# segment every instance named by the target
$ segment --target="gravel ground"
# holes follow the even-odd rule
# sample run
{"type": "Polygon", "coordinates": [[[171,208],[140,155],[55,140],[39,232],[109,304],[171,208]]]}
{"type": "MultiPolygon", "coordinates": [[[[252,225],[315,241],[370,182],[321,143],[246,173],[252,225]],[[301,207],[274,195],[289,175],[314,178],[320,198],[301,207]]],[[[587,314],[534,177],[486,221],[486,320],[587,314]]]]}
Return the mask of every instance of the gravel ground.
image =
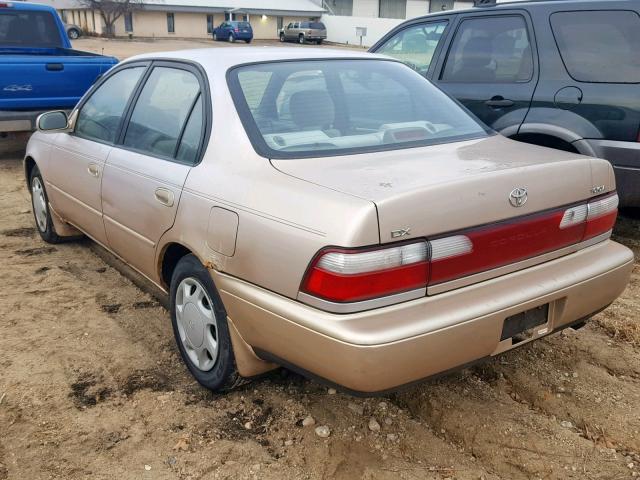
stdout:
{"type": "MultiPolygon", "coordinates": [[[[0,141],[0,276],[4,287],[0,292],[0,479],[152,478],[157,479],[327,479],[622,479],[640,477],[640,270],[636,266],[631,284],[622,297],[580,331],[566,331],[468,369],[384,398],[362,399],[331,390],[286,371],[276,371],[231,394],[215,395],[197,386],[183,366],[174,344],[167,311],[154,299],[103,260],[99,250],[87,240],[52,246],[43,243],[35,230],[21,167],[22,139],[0,141]]],[[[640,221],[620,218],[615,237],[640,255],[640,221]]]]}

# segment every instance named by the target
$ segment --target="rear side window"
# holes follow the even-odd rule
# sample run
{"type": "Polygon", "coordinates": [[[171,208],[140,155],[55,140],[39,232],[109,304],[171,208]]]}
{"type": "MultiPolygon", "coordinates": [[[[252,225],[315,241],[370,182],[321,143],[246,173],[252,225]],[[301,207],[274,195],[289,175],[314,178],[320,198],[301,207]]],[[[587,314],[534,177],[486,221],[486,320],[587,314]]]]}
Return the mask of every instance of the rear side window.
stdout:
{"type": "Polygon", "coordinates": [[[179,139],[186,121],[200,93],[200,84],[195,75],[188,71],[180,69],[167,67],[155,67],[145,84],[136,103],[125,135],[124,146],[155,156],[174,158],[179,139]]]}
{"type": "Polygon", "coordinates": [[[116,137],[125,107],[145,68],[141,66],[124,69],[112,75],[102,83],[88,99],[81,108],[76,123],[75,134],[83,138],[109,143],[115,142],[116,137]]]}
{"type": "Polygon", "coordinates": [[[447,57],[441,80],[450,82],[465,83],[501,83],[528,82],[533,76],[533,60],[532,51],[524,18],[518,15],[508,16],[473,18],[464,20],[458,29],[447,57]]]}
{"type": "Polygon", "coordinates": [[[44,47],[62,47],[61,36],[54,18],[50,12],[27,11],[15,11],[13,12],[4,12],[0,13],[0,44],[7,46],[17,46],[26,45],[44,47]]]}
{"type": "Polygon", "coordinates": [[[640,17],[635,11],[585,11],[581,12],[558,12],[551,16],[552,29],[561,55],[568,72],[575,80],[585,82],[618,83],[640,83],[640,17]]]}
{"type": "Polygon", "coordinates": [[[435,51],[441,39],[447,25],[447,21],[443,21],[416,25],[402,30],[388,40],[378,49],[376,53],[386,54],[395,58],[403,62],[423,75],[427,73],[435,51]]]}
{"type": "Polygon", "coordinates": [[[309,28],[314,29],[325,30],[326,28],[324,24],[320,22],[310,22],[309,24],[309,28]]]}

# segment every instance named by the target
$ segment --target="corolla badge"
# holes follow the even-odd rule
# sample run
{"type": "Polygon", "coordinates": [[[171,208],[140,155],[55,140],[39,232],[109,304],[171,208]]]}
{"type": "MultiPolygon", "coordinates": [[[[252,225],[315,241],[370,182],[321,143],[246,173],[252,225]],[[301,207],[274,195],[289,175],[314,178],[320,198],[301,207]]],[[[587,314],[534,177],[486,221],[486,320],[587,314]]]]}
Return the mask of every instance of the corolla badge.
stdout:
{"type": "Polygon", "coordinates": [[[3,88],[3,91],[13,92],[28,91],[30,91],[29,92],[33,90],[33,86],[28,84],[23,85],[11,84],[13,85],[8,85],[3,88]]]}
{"type": "Polygon", "coordinates": [[[526,202],[528,198],[528,194],[526,188],[517,187],[512,190],[509,195],[509,201],[513,207],[519,207],[523,206],[526,202]]]}

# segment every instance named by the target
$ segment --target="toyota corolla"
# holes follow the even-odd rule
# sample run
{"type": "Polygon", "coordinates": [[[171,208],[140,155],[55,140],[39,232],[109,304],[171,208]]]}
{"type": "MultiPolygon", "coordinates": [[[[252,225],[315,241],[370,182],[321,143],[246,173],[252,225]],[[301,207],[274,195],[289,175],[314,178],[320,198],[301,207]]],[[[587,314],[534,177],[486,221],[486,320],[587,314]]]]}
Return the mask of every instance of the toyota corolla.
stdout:
{"type": "Polygon", "coordinates": [[[115,67],[88,92],[68,117],[63,111],[43,114],[26,150],[25,167],[37,227],[44,241],[55,243],[83,234],[104,246],[169,294],[174,335],[182,358],[197,381],[213,390],[226,390],[244,379],[282,365],[354,391],[368,393],[385,391],[487,358],[569,327],[577,327],[615,300],[629,282],[633,253],[610,239],[618,204],[612,168],[606,161],[511,141],[490,130],[457,103],[404,64],[386,57],[327,49],[247,48],[198,50],[137,56],[115,67]]]}

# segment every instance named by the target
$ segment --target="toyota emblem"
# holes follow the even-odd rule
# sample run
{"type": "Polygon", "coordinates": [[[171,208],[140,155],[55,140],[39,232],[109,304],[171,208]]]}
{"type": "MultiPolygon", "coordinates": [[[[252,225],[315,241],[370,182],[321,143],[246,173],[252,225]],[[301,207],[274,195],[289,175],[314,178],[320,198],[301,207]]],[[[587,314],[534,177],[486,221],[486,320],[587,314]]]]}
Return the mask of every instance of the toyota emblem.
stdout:
{"type": "Polygon", "coordinates": [[[526,202],[528,198],[528,194],[525,188],[518,187],[512,190],[509,195],[509,201],[513,207],[519,207],[523,206],[526,202]]]}

